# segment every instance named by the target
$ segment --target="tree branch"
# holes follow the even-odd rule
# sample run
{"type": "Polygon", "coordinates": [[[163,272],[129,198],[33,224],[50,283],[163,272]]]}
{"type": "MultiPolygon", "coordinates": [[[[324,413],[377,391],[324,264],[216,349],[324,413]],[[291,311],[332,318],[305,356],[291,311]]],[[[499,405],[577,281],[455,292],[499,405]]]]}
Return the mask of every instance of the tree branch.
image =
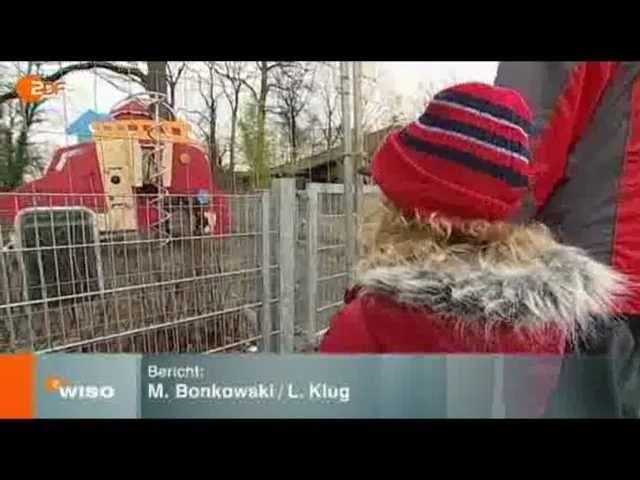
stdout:
{"type": "Polygon", "coordinates": [[[115,79],[110,78],[105,74],[100,73],[96,71],[96,73],[97,77],[106,82],[119,91],[123,93],[128,94],[130,93],[130,90],[125,87],[126,86],[120,85],[114,80],[115,79]]]}
{"type": "Polygon", "coordinates": [[[220,68],[217,62],[213,62],[213,69],[216,75],[220,76],[222,80],[221,84],[224,96],[225,96],[229,105],[233,108],[235,103],[244,84],[243,81],[244,78],[242,74],[244,70],[242,66],[237,63],[224,62],[224,71],[220,68]]]}
{"type": "Polygon", "coordinates": [[[275,62],[271,64],[267,64],[266,69],[267,72],[275,68],[286,68],[292,66],[293,63],[296,63],[294,62],[275,62]]]}
{"type": "MultiPolygon", "coordinates": [[[[139,83],[144,85],[148,76],[138,68],[134,67],[122,66],[114,64],[110,62],[84,62],[66,66],[47,76],[43,77],[43,80],[50,82],[58,81],[68,74],[77,71],[81,71],[90,70],[96,68],[108,70],[126,76],[131,77],[139,83]]],[[[8,92],[0,95],[0,104],[18,97],[15,88],[8,92]]]]}
{"type": "Polygon", "coordinates": [[[174,76],[170,63],[171,62],[167,62],[167,75],[168,81],[171,85],[175,87],[180,79],[184,70],[187,65],[187,62],[182,62],[178,68],[174,76]]]}
{"type": "Polygon", "coordinates": [[[254,97],[254,98],[257,102],[259,96],[256,90],[247,80],[243,78],[241,81],[250,91],[254,97]]]}

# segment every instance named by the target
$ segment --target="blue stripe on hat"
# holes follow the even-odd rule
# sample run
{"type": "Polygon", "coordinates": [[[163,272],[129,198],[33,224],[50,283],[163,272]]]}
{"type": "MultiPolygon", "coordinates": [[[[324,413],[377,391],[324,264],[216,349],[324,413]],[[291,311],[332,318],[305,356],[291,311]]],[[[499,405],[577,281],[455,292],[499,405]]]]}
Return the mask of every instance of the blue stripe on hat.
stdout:
{"type": "Polygon", "coordinates": [[[526,158],[528,162],[531,157],[531,153],[527,147],[521,143],[485,129],[466,123],[433,115],[429,113],[424,113],[419,119],[420,124],[429,127],[433,127],[444,130],[455,132],[508,151],[526,158]]]}
{"type": "Polygon", "coordinates": [[[512,110],[504,106],[495,104],[487,100],[459,91],[448,90],[437,94],[433,99],[440,100],[458,104],[490,115],[509,122],[523,129],[527,135],[531,135],[532,129],[532,125],[530,121],[522,117],[512,110]]]}
{"type": "Polygon", "coordinates": [[[509,167],[496,164],[479,156],[444,145],[435,144],[415,137],[411,135],[405,130],[400,132],[399,137],[403,144],[420,153],[433,155],[483,173],[503,181],[514,187],[529,187],[529,181],[526,176],[509,167]]]}

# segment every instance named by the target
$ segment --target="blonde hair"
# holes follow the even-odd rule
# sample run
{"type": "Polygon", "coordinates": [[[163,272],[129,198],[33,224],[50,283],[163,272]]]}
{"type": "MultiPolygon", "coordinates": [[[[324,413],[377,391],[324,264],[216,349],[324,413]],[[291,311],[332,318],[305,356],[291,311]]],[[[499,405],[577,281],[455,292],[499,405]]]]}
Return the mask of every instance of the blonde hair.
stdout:
{"type": "Polygon", "coordinates": [[[383,198],[375,217],[374,227],[360,237],[365,256],[358,266],[360,272],[377,267],[385,267],[411,263],[419,263],[427,268],[437,268],[441,270],[450,270],[469,263],[487,263],[493,265],[522,265],[528,263],[542,251],[558,245],[546,227],[537,223],[518,225],[505,222],[491,222],[483,219],[465,220],[451,219],[434,212],[427,217],[414,216],[411,220],[400,213],[389,201],[383,198]]]}

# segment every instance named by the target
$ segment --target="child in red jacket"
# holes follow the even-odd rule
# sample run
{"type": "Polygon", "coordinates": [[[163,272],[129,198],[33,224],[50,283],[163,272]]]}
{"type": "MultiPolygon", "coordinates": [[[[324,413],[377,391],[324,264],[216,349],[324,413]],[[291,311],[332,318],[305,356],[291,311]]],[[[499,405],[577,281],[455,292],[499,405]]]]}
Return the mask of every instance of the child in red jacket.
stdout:
{"type": "Polygon", "coordinates": [[[372,161],[372,176],[384,195],[385,209],[366,258],[359,264],[355,287],[346,295],[346,306],[335,315],[319,349],[325,353],[502,353],[563,354],[572,341],[593,332],[598,321],[612,318],[613,306],[625,289],[625,278],[579,249],[559,244],[542,225],[509,223],[530,187],[533,173],[529,140],[531,113],[524,99],[513,90],[475,83],[454,86],[436,95],[419,119],[388,137],[372,161]]]}

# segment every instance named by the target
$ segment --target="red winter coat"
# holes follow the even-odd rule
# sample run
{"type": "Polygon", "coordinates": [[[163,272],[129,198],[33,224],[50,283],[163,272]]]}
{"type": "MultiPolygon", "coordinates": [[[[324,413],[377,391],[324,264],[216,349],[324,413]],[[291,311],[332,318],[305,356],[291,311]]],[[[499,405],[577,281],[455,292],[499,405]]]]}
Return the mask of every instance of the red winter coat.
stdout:
{"type": "MultiPolygon", "coordinates": [[[[363,273],[358,280],[358,287],[348,292],[345,300],[346,306],[332,318],[330,328],[321,342],[320,353],[431,353],[435,354],[472,353],[551,355],[564,355],[569,334],[578,330],[585,331],[592,327],[595,317],[606,317],[616,296],[622,289],[623,280],[613,270],[593,260],[578,249],[559,246],[543,253],[529,265],[520,267],[497,265],[468,265],[454,271],[432,271],[417,264],[375,268],[363,273]]],[[[534,403],[524,410],[541,414],[559,373],[560,360],[528,369],[525,375],[521,370],[510,379],[505,378],[505,396],[521,400],[525,397],[534,403]],[[523,396],[523,388],[532,390],[523,396]]]]}
{"type": "Polygon", "coordinates": [[[627,299],[620,307],[620,313],[636,317],[640,311],[640,224],[638,212],[640,208],[640,62],[503,62],[499,66],[495,85],[519,90],[534,112],[534,131],[531,138],[533,164],[540,173],[532,190],[538,209],[526,213],[548,226],[567,243],[584,249],[598,260],[635,279],[627,299]]]}

